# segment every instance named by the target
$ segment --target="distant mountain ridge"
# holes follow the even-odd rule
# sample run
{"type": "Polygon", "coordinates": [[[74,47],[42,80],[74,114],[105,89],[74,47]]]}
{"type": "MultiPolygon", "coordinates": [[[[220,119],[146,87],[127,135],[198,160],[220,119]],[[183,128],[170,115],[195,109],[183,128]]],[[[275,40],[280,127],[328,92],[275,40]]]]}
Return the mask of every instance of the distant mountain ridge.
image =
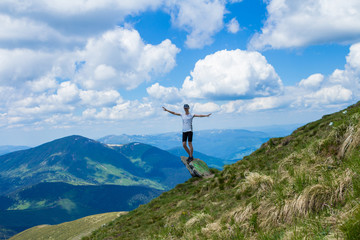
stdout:
{"type": "Polygon", "coordinates": [[[31,147],[25,146],[18,146],[6,145],[2,145],[4,146],[0,146],[0,156],[2,155],[16,151],[28,149],[31,147]]]}
{"type": "MultiPolygon", "coordinates": [[[[226,160],[238,160],[260,147],[262,143],[266,142],[270,138],[277,134],[270,135],[264,132],[243,130],[241,129],[224,129],[222,130],[207,130],[195,131],[194,134],[193,144],[196,151],[200,152],[209,156],[226,160]]],[[[111,135],[98,139],[98,141],[109,144],[126,144],[132,142],[139,142],[147,144],[166,150],[168,150],[181,147],[181,133],[177,132],[171,132],[173,133],[168,133],[149,135],[111,135]]]]}

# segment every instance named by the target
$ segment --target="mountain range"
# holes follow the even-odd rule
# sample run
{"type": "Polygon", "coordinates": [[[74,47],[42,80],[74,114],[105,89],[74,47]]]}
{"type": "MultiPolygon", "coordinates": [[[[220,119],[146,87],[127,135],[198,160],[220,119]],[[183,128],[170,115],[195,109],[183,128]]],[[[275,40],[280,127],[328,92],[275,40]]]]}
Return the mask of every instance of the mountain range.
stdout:
{"type": "Polygon", "coordinates": [[[3,155],[8,153],[17,151],[22,150],[28,149],[31,147],[23,146],[18,146],[6,145],[2,145],[4,146],[0,146],[0,155],[3,155]]]}
{"type": "Polygon", "coordinates": [[[107,145],[94,140],[75,135],[55,140],[33,148],[17,151],[0,156],[0,234],[8,236],[33,226],[41,224],[55,224],[94,214],[113,211],[128,211],[146,203],[163,192],[187,180],[191,176],[177,156],[155,147],[139,143],[134,143],[123,145],[107,145]]]}
{"type": "MultiPolygon", "coordinates": [[[[42,182],[62,182],[77,185],[111,184],[120,185],[145,185],[162,190],[175,186],[168,179],[168,171],[172,169],[180,169],[179,173],[181,180],[186,179],[186,171],[184,167],[177,157],[165,151],[145,144],[135,143],[122,146],[118,145],[108,145],[86,138],[79,136],[71,136],[55,140],[37,147],[21,151],[18,151],[0,156],[0,177],[1,181],[0,188],[0,192],[4,194],[10,193],[18,189],[36,184],[42,182]],[[151,180],[151,177],[156,177],[156,179],[151,180]]],[[[172,179],[177,179],[177,177],[172,176],[172,179]]]]}
{"type": "MultiPolygon", "coordinates": [[[[282,133],[272,132],[269,134],[264,132],[243,130],[241,129],[225,129],[221,130],[203,130],[194,132],[193,142],[194,148],[196,151],[218,159],[223,159],[222,162],[234,162],[251,153],[259,147],[271,137],[277,136],[282,133]]],[[[132,142],[139,142],[151,145],[166,150],[171,151],[181,148],[181,133],[162,133],[164,134],[146,135],[111,135],[98,139],[98,141],[109,144],[126,144],[132,142]]]]}

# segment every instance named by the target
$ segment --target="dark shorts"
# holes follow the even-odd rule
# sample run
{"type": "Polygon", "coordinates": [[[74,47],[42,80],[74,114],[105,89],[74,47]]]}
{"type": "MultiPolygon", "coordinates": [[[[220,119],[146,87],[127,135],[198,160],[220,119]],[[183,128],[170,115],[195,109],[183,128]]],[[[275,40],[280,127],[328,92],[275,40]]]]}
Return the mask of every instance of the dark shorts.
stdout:
{"type": "Polygon", "coordinates": [[[193,132],[191,131],[187,132],[183,132],[182,138],[182,142],[186,142],[187,139],[189,141],[187,142],[192,142],[193,134],[193,132]]]}

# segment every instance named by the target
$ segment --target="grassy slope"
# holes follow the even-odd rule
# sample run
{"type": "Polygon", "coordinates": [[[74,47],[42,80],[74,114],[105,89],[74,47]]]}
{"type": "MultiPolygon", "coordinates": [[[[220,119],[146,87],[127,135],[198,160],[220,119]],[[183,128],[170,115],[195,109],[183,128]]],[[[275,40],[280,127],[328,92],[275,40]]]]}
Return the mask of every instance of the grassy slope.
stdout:
{"type": "Polygon", "coordinates": [[[104,224],[109,222],[113,220],[120,215],[126,212],[113,212],[109,213],[94,215],[79,219],[75,221],[63,223],[58,225],[43,225],[34,227],[23,232],[11,238],[11,240],[37,240],[46,239],[69,240],[73,240],[78,239],[89,234],[94,230],[98,228],[104,224]]]}
{"type": "Polygon", "coordinates": [[[222,172],[217,172],[213,178],[203,179],[193,178],[156,198],[148,204],[143,205],[94,232],[88,239],[256,239],[358,239],[360,228],[360,106],[359,103],[343,111],[325,116],[321,119],[298,129],[288,137],[271,139],[252,154],[235,164],[226,166],[222,172]]]}

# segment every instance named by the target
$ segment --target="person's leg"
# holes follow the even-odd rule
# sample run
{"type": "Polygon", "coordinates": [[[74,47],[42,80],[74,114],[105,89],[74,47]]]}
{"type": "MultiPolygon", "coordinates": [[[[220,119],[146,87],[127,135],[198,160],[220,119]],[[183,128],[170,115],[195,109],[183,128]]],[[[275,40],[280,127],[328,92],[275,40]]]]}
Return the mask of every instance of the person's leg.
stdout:
{"type": "Polygon", "coordinates": [[[183,141],[183,147],[190,157],[190,155],[191,153],[189,149],[186,144],[186,140],[184,143],[183,141]]]}
{"type": "Polygon", "coordinates": [[[188,140],[190,155],[189,155],[192,161],[193,157],[193,147],[192,142],[193,136],[193,132],[189,132],[188,136],[188,140]]]}
{"type": "Polygon", "coordinates": [[[193,156],[193,147],[192,142],[189,141],[188,143],[189,147],[189,150],[190,154],[189,155],[191,159],[193,156]]]}
{"type": "Polygon", "coordinates": [[[182,137],[182,141],[183,147],[190,157],[190,151],[186,144],[187,138],[188,137],[186,132],[183,132],[182,137]]]}

